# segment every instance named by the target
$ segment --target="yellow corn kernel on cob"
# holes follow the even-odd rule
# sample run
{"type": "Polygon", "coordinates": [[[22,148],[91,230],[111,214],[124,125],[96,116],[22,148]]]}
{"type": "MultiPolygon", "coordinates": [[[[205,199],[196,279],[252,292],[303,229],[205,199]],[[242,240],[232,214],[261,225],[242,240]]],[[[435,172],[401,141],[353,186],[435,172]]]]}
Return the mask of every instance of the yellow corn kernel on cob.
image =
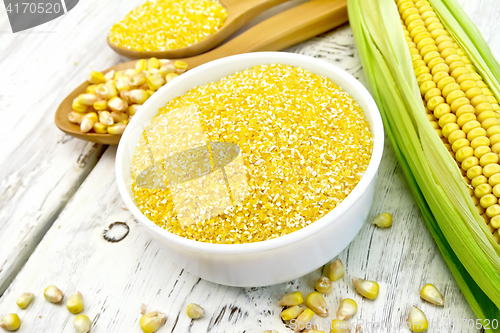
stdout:
{"type": "Polygon", "coordinates": [[[468,57],[441,23],[434,10],[427,1],[397,0],[397,4],[401,19],[402,26],[412,58],[414,71],[429,120],[450,151],[465,176],[465,180],[475,201],[478,212],[490,226],[493,234],[500,226],[500,166],[499,162],[500,144],[500,106],[490,90],[476,71],[468,57]]]}

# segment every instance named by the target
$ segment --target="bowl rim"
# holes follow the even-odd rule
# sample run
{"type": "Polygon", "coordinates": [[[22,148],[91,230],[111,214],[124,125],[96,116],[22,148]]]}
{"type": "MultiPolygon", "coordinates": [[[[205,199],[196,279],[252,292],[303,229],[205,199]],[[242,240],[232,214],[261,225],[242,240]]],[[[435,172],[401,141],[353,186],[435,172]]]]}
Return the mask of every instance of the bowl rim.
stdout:
{"type": "MultiPolygon", "coordinates": [[[[369,164],[362,178],[350,194],[338,205],[324,216],[307,226],[303,228],[286,235],[263,241],[239,244],[214,244],[188,239],[169,232],[148,219],[137,207],[128,193],[123,177],[123,164],[124,152],[127,147],[126,143],[135,125],[139,125],[138,119],[133,119],[122,135],[117,151],[115,165],[116,180],[120,194],[130,212],[137,219],[156,236],[188,250],[213,254],[235,255],[262,252],[286,246],[311,236],[331,223],[334,223],[353,206],[376,177],[381,160],[384,146],[384,132],[382,120],[376,104],[368,90],[353,76],[341,68],[326,61],[309,56],[284,52],[258,52],[235,55],[218,59],[199,66],[176,78],[175,83],[180,84],[189,77],[197,75],[203,75],[203,72],[214,67],[225,66],[230,62],[241,62],[247,59],[261,59],[263,64],[277,63],[268,58],[279,58],[285,63],[300,62],[304,64],[299,66],[307,69],[307,63],[319,65],[341,77],[358,90],[368,108],[363,108],[363,112],[370,115],[372,122],[370,127],[373,137],[373,150],[369,164]]],[[[169,87],[168,83],[158,92],[154,94],[146,101],[138,112],[142,112],[169,87]]]]}

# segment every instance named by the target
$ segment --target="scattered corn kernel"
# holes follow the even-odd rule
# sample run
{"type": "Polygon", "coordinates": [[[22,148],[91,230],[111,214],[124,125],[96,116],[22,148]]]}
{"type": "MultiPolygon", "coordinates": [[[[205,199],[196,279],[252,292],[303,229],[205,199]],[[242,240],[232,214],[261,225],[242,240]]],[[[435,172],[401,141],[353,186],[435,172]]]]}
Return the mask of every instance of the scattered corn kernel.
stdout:
{"type": "Polygon", "coordinates": [[[98,85],[93,84],[89,85],[86,89],[86,93],[92,94],[96,94],[96,91],[98,87],[98,85]]]}
{"type": "Polygon", "coordinates": [[[294,331],[297,332],[301,331],[305,329],[309,326],[314,314],[313,310],[307,308],[295,319],[293,324],[295,327],[294,331]]]}
{"type": "Polygon", "coordinates": [[[281,313],[281,318],[286,321],[291,320],[296,318],[304,311],[305,307],[301,305],[295,305],[284,309],[281,313]]]}
{"type": "Polygon", "coordinates": [[[375,299],[378,295],[379,291],[379,287],[378,283],[374,281],[364,280],[356,277],[352,279],[352,283],[354,284],[356,290],[360,295],[365,297],[369,299],[375,299]]]}
{"type": "Polygon", "coordinates": [[[95,102],[94,101],[93,108],[98,111],[102,111],[107,109],[107,101],[105,100],[99,100],[95,102]]]}
{"type": "Polygon", "coordinates": [[[153,333],[155,332],[165,323],[166,319],[166,315],[163,313],[156,311],[145,314],[140,320],[140,326],[145,333],[153,333]]]}
{"type": "Polygon", "coordinates": [[[83,119],[91,119],[92,121],[97,122],[98,120],[98,114],[95,112],[88,112],[90,113],[86,113],[83,117],[83,119]]]}
{"type": "Polygon", "coordinates": [[[83,303],[83,298],[80,292],[73,293],[75,294],[70,295],[67,301],[66,306],[69,312],[74,313],[72,314],[77,314],[83,311],[84,304],[83,303]]]}
{"type": "Polygon", "coordinates": [[[124,111],[128,108],[128,104],[125,101],[118,97],[113,97],[108,101],[108,105],[111,110],[116,112],[120,112],[124,111]]]}
{"type": "Polygon", "coordinates": [[[327,270],[328,278],[332,281],[336,281],[344,276],[345,272],[345,267],[340,259],[336,259],[335,261],[331,263],[328,267],[328,272],[327,270]]]}
{"type": "Polygon", "coordinates": [[[444,298],[443,296],[435,286],[431,284],[427,284],[421,289],[420,294],[421,298],[427,301],[432,304],[440,306],[444,306],[444,298]]]}
{"type": "Polygon", "coordinates": [[[305,331],[303,332],[305,333],[325,333],[324,331],[315,329],[309,329],[305,331]]]}
{"type": "Polygon", "coordinates": [[[111,70],[105,74],[104,75],[105,80],[106,82],[112,80],[114,78],[115,72],[114,70],[111,70]]]}
{"type": "Polygon", "coordinates": [[[121,71],[119,71],[115,72],[114,79],[117,80],[121,78],[126,77],[123,70],[121,71]]]}
{"type": "Polygon", "coordinates": [[[376,216],[372,221],[372,225],[373,224],[380,228],[387,228],[391,226],[392,224],[392,215],[386,212],[376,216]]]}
{"type": "Polygon", "coordinates": [[[160,75],[162,74],[153,74],[155,75],[150,75],[147,79],[147,84],[149,89],[155,91],[159,89],[161,87],[166,83],[165,79],[160,75]]]}
{"type": "Polygon", "coordinates": [[[165,78],[167,83],[171,82],[174,79],[179,76],[179,74],[173,73],[169,73],[165,76],[167,77],[165,78]]]}
{"type": "Polygon", "coordinates": [[[81,124],[83,118],[85,114],[83,113],[72,111],[69,113],[68,114],[68,119],[71,123],[80,124],[81,124]]]}
{"type": "Polygon", "coordinates": [[[100,122],[98,122],[93,125],[93,129],[95,133],[104,134],[108,133],[107,132],[107,126],[104,124],[100,122]]]}
{"type": "Polygon", "coordinates": [[[89,112],[82,117],[82,120],[80,126],[81,131],[85,133],[85,132],[89,132],[93,127],[96,122],[98,122],[98,118],[97,113],[93,112],[89,112]]]}
{"type": "Polygon", "coordinates": [[[350,332],[349,323],[341,320],[339,319],[335,319],[332,321],[331,328],[331,333],[348,333],[350,332]]]}
{"type": "Polygon", "coordinates": [[[113,124],[114,120],[110,112],[108,111],[103,111],[99,112],[99,122],[103,123],[104,125],[108,126],[113,124]]]}
{"type": "Polygon", "coordinates": [[[121,77],[117,79],[116,83],[116,87],[120,92],[122,91],[126,91],[130,90],[131,86],[130,79],[127,77],[121,77]]]}
{"type": "Polygon", "coordinates": [[[80,128],[81,132],[86,133],[93,129],[93,126],[96,124],[92,120],[87,118],[88,119],[82,119],[82,121],[80,125],[80,128]]]}
{"type": "Polygon", "coordinates": [[[308,308],[312,310],[318,315],[322,317],[326,317],[328,314],[328,310],[326,307],[326,302],[323,297],[321,293],[317,292],[312,292],[306,297],[305,302],[305,304],[308,308]]]}
{"type": "Polygon", "coordinates": [[[186,311],[189,318],[193,319],[197,319],[202,317],[204,313],[204,309],[200,306],[198,304],[192,303],[190,304],[189,304],[186,311]]]}
{"type": "Polygon", "coordinates": [[[139,71],[142,71],[147,70],[148,66],[148,61],[145,59],[140,59],[142,60],[138,60],[136,63],[135,69],[139,71]]]}
{"type": "Polygon", "coordinates": [[[341,301],[339,308],[336,314],[338,319],[343,320],[347,320],[351,318],[357,311],[357,304],[354,300],[349,298],[346,298],[341,301]]]}
{"type": "Polygon", "coordinates": [[[88,108],[87,106],[82,104],[78,102],[78,97],[74,99],[72,105],[72,109],[77,112],[86,112],[88,108]]]}
{"type": "Polygon", "coordinates": [[[1,318],[0,323],[0,328],[1,328],[7,331],[14,331],[18,330],[21,324],[21,321],[18,315],[14,313],[11,313],[1,318]]]}
{"type": "Polygon", "coordinates": [[[138,111],[141,105],[136,104],[132,104],[132,106],[131,104],[127,110],[127,113],[129,116],[130,117],[134,116],[138,111]]]}
{"type": "Polygon", "coordinates": [[[25,292],[17,299],[16,304],[20,307],[18,308],[24,309],[30,305],[34,298],[34,294],[30,292],[25,292]]]}
{"type": "Polygon", "coordinates": [[[137,87],[139,87],[147,83],[147,76],[146,72],[140,72],[132,77],[130,81],[131,85],[137,87]]]}
{"type": "Polygon", "coordinates": [[[427,330],[428,328],[428,321],[426,316],[423,311],[422,311],[418,308],[414,306],[410,312],[408,319],[409,327],[411,331],[416,332],[423,332],[427,330]]]}
{"type": "Polygon", "coordinates": [[[131,104],[132,102],[130,100],[130,91],[128,90],[122,90],[121,92],[120,90],[119,97],[123,100],[128,104],[131,104]]]}
{"type": "Polygon", "coordinates": [[[265,330],[264,333],[280,333],[276,330],[265,330]]]}
{"type": "Polygon", "coordinates": [[[160,64],[159,60],[155,57],[151,57],[148,62],[147,69],[158,69],[160,68],[160,64]]]}
{"type": "Polygon", "coordinates": [[[106,80],[104,76],[101,72],[93,71],[92,71],[89,76],[89,80],[88,81],[92,84],[97,84],[106,82],[106,80]]]}
{"type": "Polygon", "coordinates": [[[174,65],[170,63],[171,64],[162,65],[162,67],[160,68],[158,73],[163,77],[165,78],[167,74],[171,73],[175,73],[176,69],[174,65]]]}
{"type": "Polygon", "coordinates": [[[144,90],[140,89],[133,89],[135,90],[131,90],[129,94],[130,101],[135,104],[143,104],[149,97],[148,93],[144,90]]]}
{"type": "Polygon", "coordinates": [[[62,298],[63,298],[63,294],[60,289],[53,285],[49,285],[44,291],[44,296],[46,300],[53,303],[57,303],[61,302],[62,298]]]}
{"type": "Polygon", "coordinates": [[[122,123],[116,123],[112,125],[107,127],[107,130],[108,134],[118,135],[123,133],[126,127],[126,124],[122,123]]]}
{"type": "Polygon", "coordinates": [[[296,291],[287,294],[283,296],[282,300],[278,303],[278,305],[285,306],[292,306],[302,304],[304,301],[302,294],[300,291],[296,291]]]}
{"type": "Polygon", "coordinates": [[[114,122],[116,123],[128,120],[128,115],[124,112],[114,112],[114,111],[110,113],[110,114],[114,122]]]}
{"type": "Polygon", "coordinates": [[[177,61],[174,62],[174,66],[176,69],[180,69],[184,70],[188,68],[188,64],[185,62],[177,60],[177,61]]]}
{"type": "Polygon", "coordinates": [[[108,100],[118,96],[118,92],[115,84],[114,81],[110,81],[96,89],[96,93],[102,98],[108,100]]]}
{"type": "MultiPolygon", "coordinates": [[[[222,79],[193,89],[181,96],[174,98],[159,110],[158,117],[164,117],[174,110],[194,108],[206,140],[213,142],[230,142],[239,145],[246,174],[245,178],[248,192],[241,195],[241,204],[230,206],[222,213],[186,226],[181,224],[170,189],[147,189],[133,183],[132,187],[138,207],[149,219],[168,231],[185,238],[204,242],[230,244],[255,242],[282,236],[309,225],[329,212],[349,194],[362,177],[370,160],[373,142],[368,123],[358,105],[329,79],[314,74],[299,67],[277,64],[270,64],[253,67],[222,79]],[[335,100],[335,107],[328,107],[335,100]]],[[[132,165],[133,181],[147,158],[142,150],[148,143],[152,148],[158,143],[146,141],[143,136],[134,155],[132,165]]]]}
{"type": "Polygon", "coordinates": [[[84,93],[86,94],[81,94],[79,95],[77,100],[81,105],[88,106],[92,106],[97,99],[97,98],[94,94],[90,94],[84,93]]]}
{"type": "Polygon", "coordinates": [[[331,292],[333,288],[332,283],[330,279],[326,277],[321,277],[316,281],[315,288],[319,293],[327,294],[331,292]]]}
{"type": "Polygon", "coordinates": [[[77,333],[88,333],[90,330],[91,326],[91,322],[87,315],[79,315],[74,318],[73,322],[75,329],[77,333]]]}
{"type": "Polygon", "coordinates": [[[142,71],[140,71],[136,69],[127,69],[124,71],[124,75],[128,77],[129,79],[134,76],[141,72],[142,71]]]}
{"type": "Polygon", "coordinates": [[[135,8],[122,20],[113,25],[109,35],[110,41],[119,46],[138,51],[158,51],[182,48],[199,42],[215,32],[223,26],[227,16],[227,11],[218,1],[200,0],[158,0],[153,2],[149,1],[135,8]]]}

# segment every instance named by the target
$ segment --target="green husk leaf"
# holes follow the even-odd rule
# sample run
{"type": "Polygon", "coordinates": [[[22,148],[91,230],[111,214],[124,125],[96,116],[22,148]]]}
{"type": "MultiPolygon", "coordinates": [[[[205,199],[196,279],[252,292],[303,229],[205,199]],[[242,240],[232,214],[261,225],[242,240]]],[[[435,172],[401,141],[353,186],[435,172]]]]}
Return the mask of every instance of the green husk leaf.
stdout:
{"type": "Polygon", "coordinates": [[[500,313],[500,289],[499,260],[498,255],[487,234],[482,219],[477,213],[458,168],[427,119],[412,66],[410,54],[404,37],[395,3],[391,0],[348,0],[348,8],[350,21],[365,71],[375,99],[380,109],[386,130],[427,224],[443,256],[469,303],[480,319],[496,319],[500,313]]]}
{"type": "MultiPolygon", "coordinates": [[[[445,27],[450,33],[454,39],[468,55],[479,73],[486,82],[494,94],[498,98],[500,91],[500,85],[497,79],[500,75],[500,67],[492,55],[489,47],[477,28],[460,6],[455,0],[429,0],[439,18],[445,27]]],[[[483,231],[486,236],[486,240],[490,243],[491,248],[485,245],[485,239],[481,237],[480,243],[494,265],[499,272],[500,270],[500,247],[493,238],[485,225],[479,222],[479,226],[483,231]]],[[[474,230],[479,237],[479,230],[474,230]]],[[[480,222],[480,220],[476,215],[476,219],[480,222]]]]}
{"type": "MultiPolygon", "coordinates": [[[[427,132],[422,137],[422,143],[431,163],[436,169],[436,175],[438,175],[440,184],[459,211],[471,232],[474,238],[487,256],[496,270],[500,273],[500,247],[495,241],[482,219],[476,211],[472,202],[467,194],[467,190],[461,176],[457,172],[453,173],[451,169],[458,169],[450,155],[436,152],[436,147],[443,146],[437,142],[441,140],[435,135],[432,135],[433,130],[428,126],[420,126],[421,131],[427,132]],[[443,155],[447,155],[445,160],[441,162],[443,155]],[[430,140],[435,142],[428,142],[430,140]]],[[[435,1],[431,1],[440,19],[443,18],[442,22],[456,22],[450,13],[443,5],[441,0],[435,1]]],[[[465,42],[466,37],[459,27],[452,24],[448,30],[459,44],[465,42]]],[[[469,44],[466,50],[473,50],[472,44],[466,43],[469,44]]],[[[477,59],[482,62],[482,57],[477,59]]]]}

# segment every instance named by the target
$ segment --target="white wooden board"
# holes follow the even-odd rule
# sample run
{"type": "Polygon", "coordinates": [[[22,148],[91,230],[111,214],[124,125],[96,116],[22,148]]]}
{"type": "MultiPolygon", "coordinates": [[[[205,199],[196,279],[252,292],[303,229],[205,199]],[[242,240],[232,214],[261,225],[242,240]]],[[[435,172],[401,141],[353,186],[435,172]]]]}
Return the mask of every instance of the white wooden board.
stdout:
{"type": "MultiPolygon", "coordinates": [[[[76,290],[83,293],[86,305],[85,312],[93,321],[92,332],[139,332],[140,303],[148,304],[148,310],[162,310],[168,314],[167,324],[158,332],[260,332],[270,329],[287,332],[279,317],[277,302],[284,293],[298,289],[305,294],[311,290],[320,270],[285,284],[262,288],[233,288],[214,284],[198,279],[174,265],[162,249],[122,206],[116,187],[113,168],[115,149],[110,147],[63,211],[0,300],[0,315],[16,311],[24,322],[19,332],[73,332],[72,317],[63,306],[50,304],[43,299],[42,290],[51,283],[57,285],[68,295],[76,290]],[[105,227],[113,221],[126,221],[131,228],[129,236],[119,243],[108,243],[100,237],[105,227]],[[192,322],[185,314],[185,307],[191,302],[197,302],[206,309],[205,318],[192,322]],[[27,310],[18,310],[15,299],[25,290],[36,293],[35,301],[27,310]]],[[[376,199],[372,208],[371,216],[387,210],[395,216],[392,229],[380,230],[366,224],[350,246],[339,255],[347,267],[347,275],[335,284],[334,292],[326,298],[331,312],[335,312],[341,297],[353,297],[360,307],[356,318],[364,321],[361,332],[407,332],[398,326],[406,317],[412,305],[421,307],[433,323],[428,332],[479,332],[462,326],[464,320],[475,319],[439,253],[416,208],[390,147],[387,143],[379,175],[376,199]],[[374,302],[361,299],[355,292],[348,279],[354,275],[379,281],[382,292],[374,302]],[[420,300],[418,291],[424,283],[433,283],[445,294],[446,306],[439,309],[420,300]],[[445,328],[451,322],[456,324],[451,328],[445,328]],[[382,325],[378,328],[367,323],[382,325]]],[[[53,52],[62,73],[73,73],[56,96],[70,91],[89,68],[78,67],[71,71],[64,70],[73,60],[69,53],[78,55],[80,60],[100,68],[108,67],[119,59],[105,47],[104,40],[94,38],[92,44],[88,36],[104,36],[110,23],[129,10],[133,1],[112,1],[82,1],[77,8],[58,21],[43,26],[58,30],[57,37],[46,36],[60,52],[53,52]],[[69,27],[80,27],[80,32],[70,31],[69,27]],[[75,33],[82,39],[74,41],[75,33]]],[[[290,51],[321,57],[346,69],[365,82],[349,27],[345,26],[333,32],[294,47],[290,51]]],[[[492,0],[464,1],[466,8],[490,42],[496,41],[499,22],[495,17],[500,5],[492,0]]],[[[26,121],[33,130],[41,121],[47,134],[56,131],[48,121],[25,120],[35,112],[22,115],[8,113],[14,125],[26,121]]],[[[57,90],[59,82],[38,86],[41,91],[57,90]]],[[[25,53],[10,40],[6,46],[19,55],[25,53]]],[[[15,39],[24,42],[40,39],[28,34],[15,39]]],[[[6,148],[0,152],[5,157],[13,154],[15,148],[6,148]]],[[[14,70],[0,62],[10,77],[14,80],[14,70]]],[[[494,53],[499,56],[500,45],[491,43],[494,53]]],[[[34,146],[38,149],[51,143],[38,141],[34,146]]],[[[2,135],[10,129],[2,122],[2,135]]],[[[34,164],[28,169],[39,176],[34,164]]],[[[34,73],[44,73],[45,69],[35,69],[34,73]]],[[[18,138],[17,148],[25,138],[18,138]]],[[[52,104],[58,105],[54,94],[52,104]]],[[[9,169],[3,164],[0,171],[9,169]]],[[[40,188],[33,193],[40,195],[40,188]]]]}
{"type": "Polygon", "coordinates": [[[96,43],[96,35],[105,36],[106,27],[99,25],[100,15],[111,12],[111,7],[102,13],[99,7],[105,7],[105,2],[81,2],[79,13],[70,13],[54,21],[28,31],[12,34],[4,6],[0,5],[0,136],[0,296],[35,248],[40,240],[93,167],[103,151],[103,147],[69,137],[55,127],[53,118],[56,108],[67,93],[71,92],[74,86],[85,80],[90,68],[106,68],[119,59],[105,44],[104,38],[96,43]]]}

